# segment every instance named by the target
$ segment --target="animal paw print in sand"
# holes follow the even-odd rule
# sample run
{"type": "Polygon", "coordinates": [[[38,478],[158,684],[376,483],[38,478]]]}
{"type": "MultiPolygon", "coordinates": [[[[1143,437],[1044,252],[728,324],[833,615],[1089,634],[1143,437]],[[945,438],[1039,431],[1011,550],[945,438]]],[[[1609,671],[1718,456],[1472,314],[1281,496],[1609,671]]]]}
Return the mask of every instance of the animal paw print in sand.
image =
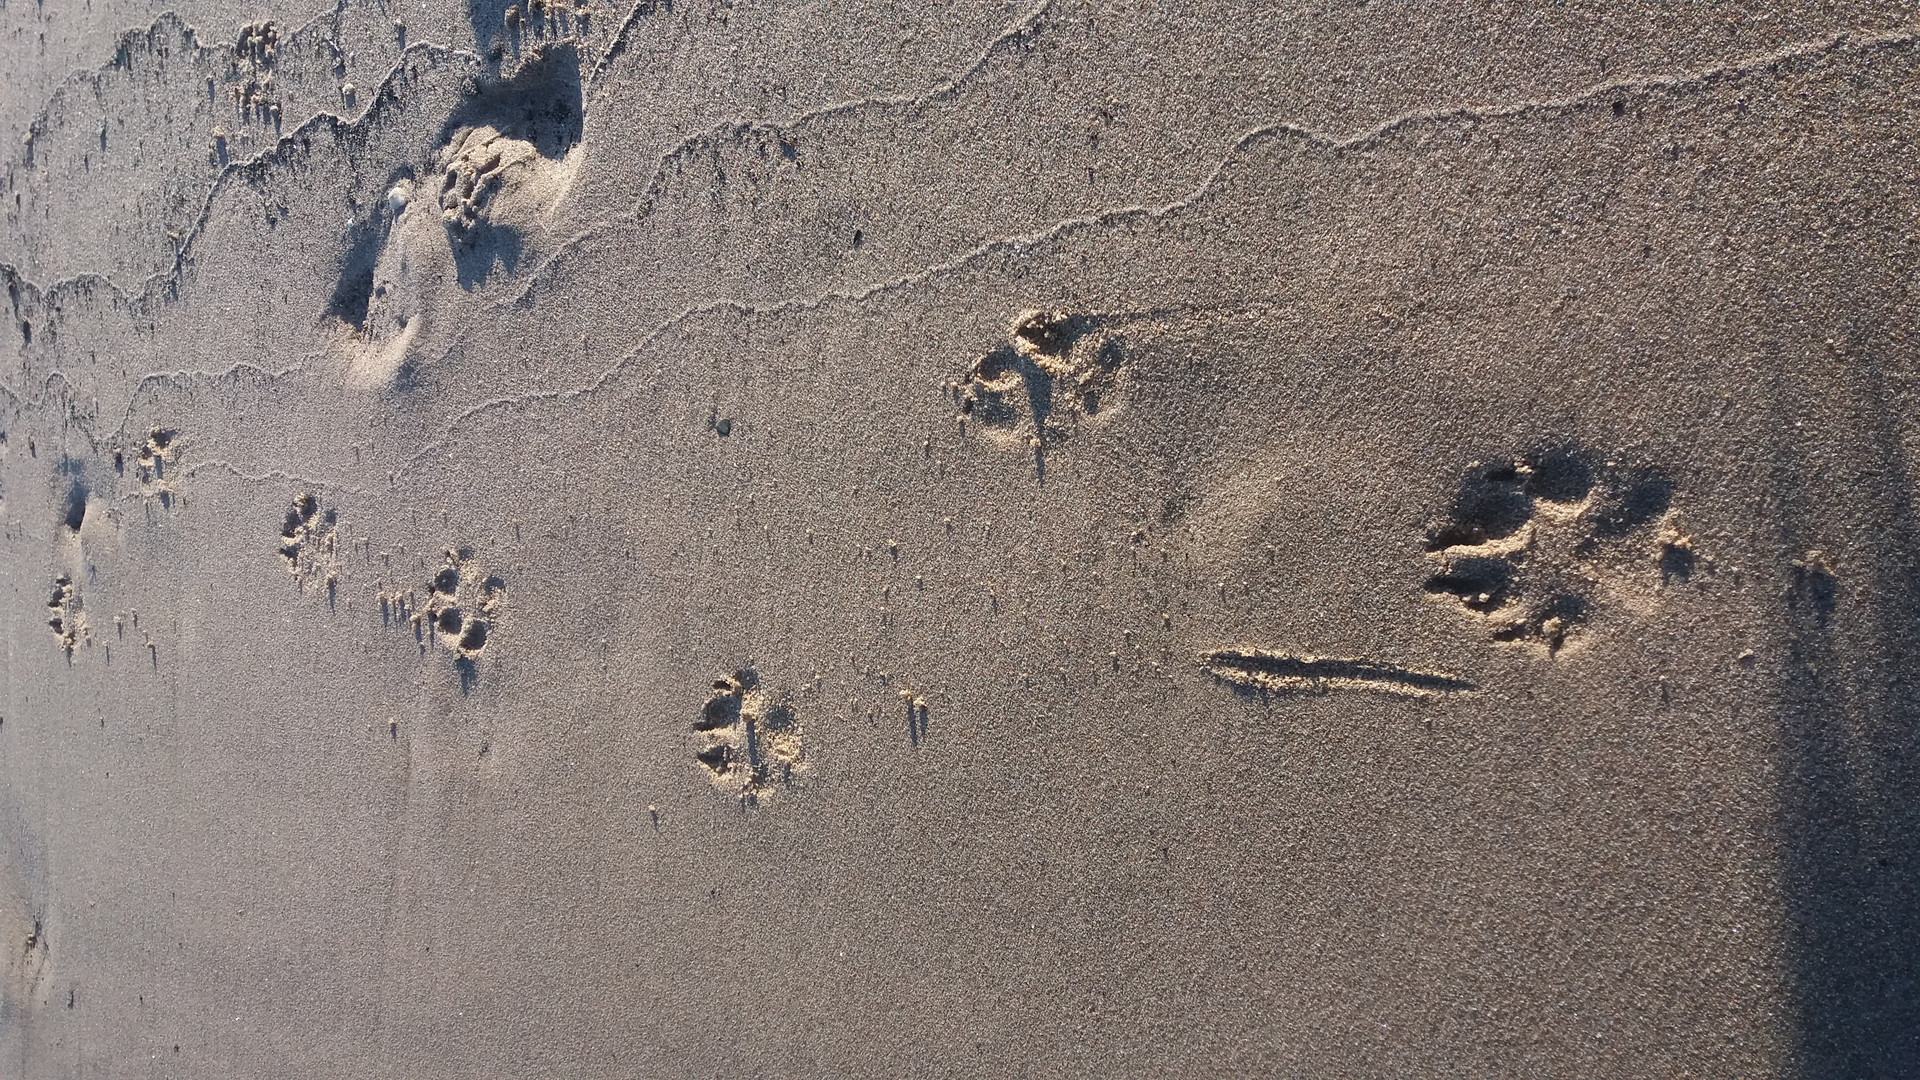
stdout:
{"type": "Polygon", "coordinates": [[[285,514],[281,536],[280,553],[298,584],[303,587],[317,578],[322,578],[331,587],[337,580],[337,559],[336,514],[334,510],[322,507],[316,495],[305,492],[295,499],[285,514]]]}
{"type": "Polygon", "coordinates": [[[70,659],[78,645],[85,641],[89,634],[77,585],[68,574],[61,574],[54,579],[48,606],[48,624],[57,641],[70,659]]]}
{"type": "Polygon", "coordinates": [[[443,645],[469,660],[477,658],[486,646],[505,596],[504,582],[496,575],[484,574],[473,564],[471,551],[462,549],[447,553],[446,563],[437,570],[428,584],[428,596],[422,616],[428,630],[443,645]]]}
{"type": "Polygon", "coordinates": [[[1429,529],[1428,556],[1440,566],[1424,585],[1428,593],[1451,600],[1486,621],[1494,640],[1531,644],[1554,656],[1591,616],[1597,586],[1644,550],[1629,541],[1647,532],[1664,581],[1688,576],[1695,564],[1691,541],[1676,529],[1669,514],[1673,486],[1654,470],[1593,462],[1584,451],[1563,449],[1470,466],[1447,517],[1429,529]]]}
{"type": "Polygon", "coordinates": [[[227,76],[230,100],[245,118],[278,123],[281,115],[280,96],[275,92],[273,72],[281,37],[273,22],[245,26],[233,50],[233,62],[227,76]]]}
{"type": "Polygon", "coordinates": [[[165,465],[177,456],[176,441],[179,433],[168,429],[155,428],[150,431],[137,459],[137,474],[143,483],[151,483],[165,479],[165,465]]]}
{"type": "Polygon", "coordinates": [[[37,988],[47,969],[49,958],[49,949],[46,935],[40,919],[34,918],[31,931],[19,939],[20,945],[15,964],[28,986],[37,988]]]}
{"type": "Polygon", "coordinates": [[[758,674],[751,668],[743,668],[730,677],[716,681],[694,729],[702,736],[703,744],[694,756],[715,786],[753,804],[770,796],[777,787],[791,783],[794,774],[805,768],[801,756],[801,728],[792,707],[763,690],[758,674]]]}
{"type": "Polygon", "coordinates": [[[276,24],[269,22],[244,26],[234,48],[234,62],[254,67],[264,67],[272,64],[276,57],[280,36],[276,24]]]}
{"type": "MultiPolygon", "coordinates": [[[[167,477],[167,467],[179,457],[178,432],[169,429],[153,428],[140,448],[135,463],[135,473],[142,495],[155,498],[165,507],[170,508],[177,493],[167,477]]],[[[115,450],[113,456],[116,471],[124,472],[125,464],[123,452],[115,450]]]]}
{"type": "Polygon", "coordinates": [[[538,159],[538,152],[530,142],[506,137],[489,125],[459,131],[442,151],[441,162],[444,173],[440,202],[443,220],[450,232],[461,237],[467,237],[486,216],[489,204],[500,190],[533,168],[538,159]]]}
{"type": "Polygon", "coordinates": [[[1120,338],[1105,330],[1099,317],[1053,312],[1026,311],[1014,320],[1009,330],[1009,342],[973,362],[965,381],[948,384],[959,408],[959,420],[1027,439],[1035,451],[1066,433],[1071,422],[1099,415],[1112,406],[1122,387],[1124,352],[1120,338]]]}

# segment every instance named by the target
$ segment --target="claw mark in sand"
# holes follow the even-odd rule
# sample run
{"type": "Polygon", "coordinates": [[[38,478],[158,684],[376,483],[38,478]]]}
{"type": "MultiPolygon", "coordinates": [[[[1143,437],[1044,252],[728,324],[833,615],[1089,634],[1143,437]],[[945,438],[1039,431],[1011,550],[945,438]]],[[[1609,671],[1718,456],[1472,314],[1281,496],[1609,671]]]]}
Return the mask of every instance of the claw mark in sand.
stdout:
{"type": "Polygon", "coordinates": [[[34,917],[32,929],[24,938],[18,954],[17,967],[23,974],[28,985],[37,988],[47,967],[49,950],[47,936],[43,928],[41,919],[34,917]]]}
{"type": "Polygon", "coordinates": [[[1338,690],[1355,690],[1416,697],[1429,697],[1477,690],[1473,683],[1452,675],[1414,670],[1368,660],[1318,657],[1281,653],[1267,650],[1230,648],[1202,653],[1200,665],[1213,676],[1238,687],[1264,692],[1322,694],[1338,690]]]}

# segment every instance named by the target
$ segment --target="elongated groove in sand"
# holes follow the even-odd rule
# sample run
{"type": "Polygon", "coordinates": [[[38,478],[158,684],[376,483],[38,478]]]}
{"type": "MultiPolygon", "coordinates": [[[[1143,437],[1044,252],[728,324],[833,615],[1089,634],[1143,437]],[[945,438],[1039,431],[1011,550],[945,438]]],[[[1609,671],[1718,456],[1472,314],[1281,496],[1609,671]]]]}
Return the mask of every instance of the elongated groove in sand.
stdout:
{"type": "Polygon", "coordinates": [[[1325,658],[1254,649],[1222,649],[1201,654],[1200,665],[1217,678],[1237,686],[1277,693],[1322,693],[1339,690],[1353,690],[1423,697],[1476,691],[1474,683],[1449,674],[1416,670],[1368,660],[1347,658],[1325,658]]]}

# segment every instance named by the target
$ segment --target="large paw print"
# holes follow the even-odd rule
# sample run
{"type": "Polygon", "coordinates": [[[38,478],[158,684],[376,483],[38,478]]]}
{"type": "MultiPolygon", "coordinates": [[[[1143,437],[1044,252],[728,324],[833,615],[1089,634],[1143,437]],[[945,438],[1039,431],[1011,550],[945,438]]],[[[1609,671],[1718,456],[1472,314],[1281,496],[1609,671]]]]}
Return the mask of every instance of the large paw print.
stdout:
{"type": "Polygon", "coordinates": [[[442,151],[441,161],[444,172],[440,201],[443,221],[452,233],[464,237],[486,218],[490,202],[502,188],[519,183],[538,161],[538,152],[532,144],[524,140],[509,138],[488,125],[459,131],[442,151]]]}
{"type": "Polygon", "coordinates": [[[486,574],[473,563],[470,549],[447,552],[445,563],[438,568],[427,584],[427,597],[424,614],[428,631],[444,646],[465,660],[474,660],[484,650],[505,598],[505,583],[498,575],[486,574]]]}
{"type": "Polygon", "coordinates": [[[1112,407],[1123,384],[1124,346],[1101,317],[1053,312],[1028,311],[1017,317],[1009,328],[1008,343],[975,360],[964,381],[949,384],[963,421],[1025,437],[1036,449],[1066,432],[1069,422],[1099,415],[1112,407]]]}
{"type": "Polygon", "coordinates": [[[1585,451],[1563,448],[1523,457],[1471,465],[1448,514],[1428,530],[1428,556],[1440,565],[1424,586],[1428,593],[1454,601],[1487,622],[1493,640],[1532,644],[1553,656],[1590,617],[1597,585],[1625,558],[1636,557],[1628,539],[1647,531],[1663,576],[1690,573],[1693,559],[1690,543],[1668,520],[1673,485],[1655,470],[1594,461],[1585,451]]]}

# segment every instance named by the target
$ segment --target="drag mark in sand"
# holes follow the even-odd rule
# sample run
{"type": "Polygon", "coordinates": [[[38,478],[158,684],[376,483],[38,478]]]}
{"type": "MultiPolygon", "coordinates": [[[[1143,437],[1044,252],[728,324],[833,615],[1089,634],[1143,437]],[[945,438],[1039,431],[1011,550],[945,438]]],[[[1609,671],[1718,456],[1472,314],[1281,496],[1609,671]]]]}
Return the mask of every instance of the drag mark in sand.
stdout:
{"type": "Polygon", "coordinates": [[[1258,649],[1229,648],[1210,651],[1201,655],[1200,664],[1208,673],[1239,688],[1262,692],[1325,694],[1334,691],[1355,690],[1415,697],[1428,697],[1476,691],[1475,684],[1449,674],[1421,671],[1363,659],[1313,657],[1258,649]]]}

